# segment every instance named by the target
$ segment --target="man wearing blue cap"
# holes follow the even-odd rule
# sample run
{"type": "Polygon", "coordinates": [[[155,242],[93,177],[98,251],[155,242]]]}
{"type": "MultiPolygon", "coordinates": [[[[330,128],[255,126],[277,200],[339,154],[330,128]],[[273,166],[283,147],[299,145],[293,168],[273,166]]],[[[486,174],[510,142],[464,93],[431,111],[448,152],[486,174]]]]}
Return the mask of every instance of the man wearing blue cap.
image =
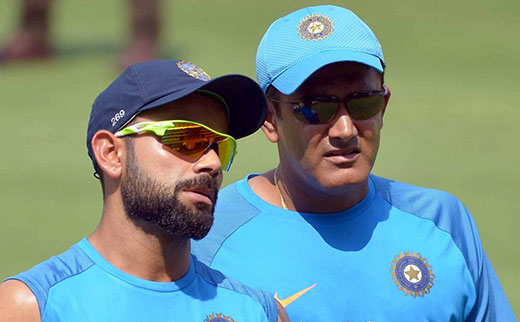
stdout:
{"type": "Polygon", "coordinates": [[[220,194],[214,224],[209,235],[193,247],[198,259],[246,283],[275,293],[293,321],[515,321],[511,308],[483,248],[473,218],[459,200],[445,192],[417,187],[370,175],[378,150],[383,119],[390,96],[390,90],[384,83],[385,62],[380,44],[370,28],[353,13],[343,8],[326,5],[301,9],[277,20],[269,27],[260,43],[257,54],[257,79],[268,97],[269,113],[263,128],[266,137],[278,146],[280,163],[276,169],[259,175],[253,174],[223,190],[220,194]]]}
{"type": "Polygon", "coordinates": [[[218,189],[222,181],[222,168],[228,171],[236,151],[235,139],[254,133],[262,124],[268,111],[264,93],[253,80],[241,75],[229,75],[211,80],[202,69],[186,61],[155,61],[134,65],[129,68],[97,97],[93,105],[87,132],[87,148],[103,190],[104,204],[101,222],[94,233],[73,246],[67,251],[5,281],[0,287],[0,321],[182,321],[215,322],[248,321],[288,321],[282,307],[278,316],[277,304],[272,295],[243,285],[206,266],[190,255],[190,239],[201,239],[211,228],[218,189]]]}

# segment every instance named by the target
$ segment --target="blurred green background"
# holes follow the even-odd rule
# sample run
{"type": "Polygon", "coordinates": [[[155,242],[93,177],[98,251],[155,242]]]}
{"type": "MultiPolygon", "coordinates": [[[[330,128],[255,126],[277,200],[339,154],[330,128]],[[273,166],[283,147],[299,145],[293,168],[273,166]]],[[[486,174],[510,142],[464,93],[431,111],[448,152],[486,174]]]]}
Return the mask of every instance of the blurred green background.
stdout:
{"type": "MultiPolygon", "coordinates": [[[[516,314],[520,316],[520,280],[518,276],[520,261],[520,205],[517,199],[520,191],[519,112],[520,0],[442,0],[434,1],[398,0],[394,1],[329,1],[353,10],[372,27],[382,43],[387,64],[386,83],[392,88],[392,99],[385,118],[381,147],[374,173],[413,184],[446,190],[460,198],[472,212],[479,228],[484,245],[516,314]]],[[[100,219],[102,199],[99,183],[95,180],[85,145],[86,127],[92,101],[118,74],[114,66],[115,57],[128,39],[127,1],[79,0],[56,0],[53,22],[53,32],[59,56],[48,62],[17,63],[0,67],[0,110],[3,117],[0,172],[0,279],[28,268],[52,255],[63,251],[82,237],[91,233],[100,219]]],[[[194,62],[213,76],[229,73],[242,73],[255,78],[255,62],[256,46],[270,23],[288,12],[318,2],[298,1],[191,0],[187,1],[164,1],[162,43],[165,58],[183,58],[194,62]]],[[[224,183],[228,184],[251,172],[262,172],[275,166],[277,162],[275,146],[267,142],[260,132],[239,142],[239,155],[224,183]]],[[[16,27],[18,14],[18,0],[1,0],[0,5],[0,41],[4,41],[16,27]]]]}

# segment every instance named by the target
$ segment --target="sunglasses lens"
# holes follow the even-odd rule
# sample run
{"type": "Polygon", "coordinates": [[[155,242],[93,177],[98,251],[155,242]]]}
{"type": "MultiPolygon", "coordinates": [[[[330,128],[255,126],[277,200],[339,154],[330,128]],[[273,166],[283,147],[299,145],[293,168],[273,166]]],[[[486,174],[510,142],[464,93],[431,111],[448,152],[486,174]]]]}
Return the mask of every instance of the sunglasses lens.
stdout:
{"type": "Polygon", "coordinates": [[[363,97],[353,99],[348,102],[348,111],[352,118],[356,120],[365,120],[370,118],[376,115],[383,109],[385,101],[385,97],[381,95],[373,95],[369,96],[363,97]]]}
{"type": "Polygon", "coordinates": [[[218,153],[220,161],[221,161],[222,167],[225,171],[228,171],[230,167],[234,157],[236,149],[236,143],[231,138],[225,137],[221,137],[221,138],[217,140],[218,149],[218,153]]]}
{"type": "Polygon", "coordinates": [[[168,129],[162,137],[162,143],[169,148],[186,156],[196,159],[202,156],[211,145],[216,144],[218,149],[216,151],[222,164],[222,167],[227,171],[230,166],[235,153],[236,143],[231,138],[220,135],[198,125],[189,123],[176,123],[174,128],[168,129]]]}
{"type": "Polygon", "coordinates": [[[333,118],[337,111],[338,107],[338,102],[332,101],[322,101],[315,98],[314,100],[300,104],[299,108],[295,110],[295,115],[297,119],[305,123],[314,124],[321,124],[329,122],[333,118]]]}

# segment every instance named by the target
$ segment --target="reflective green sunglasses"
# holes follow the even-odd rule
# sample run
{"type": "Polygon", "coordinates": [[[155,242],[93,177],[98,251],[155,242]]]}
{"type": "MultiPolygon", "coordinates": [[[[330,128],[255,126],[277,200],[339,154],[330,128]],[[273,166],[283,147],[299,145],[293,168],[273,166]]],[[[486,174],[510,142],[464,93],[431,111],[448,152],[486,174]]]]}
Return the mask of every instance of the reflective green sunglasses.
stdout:
{"type": "Polygon", "coordinates": [[[139,133],[146,131],[151,132],[160,137],[162,144],[175,151],[198,160],[205,152],[211,148],[215,148],[224,170],[228,172],[234,157],[237,152],[236,148],[237,144],[235,139],[229,135],[214,130],[202,124],[196,122],[184,120],[165,120],[167,121],[149,122],[144,122],[135,124],[122,129],[115,133],[116,138],[139,133]]]}
{"type": "MultiPolygon", "coordinates": [[[[282,101],[270,98],[272,101],[292,105],[295,116],[299,121],[308,124],[324,124],[333,120],[337,113],[340,107],[340,99],[335,96],[309,96],[303,98],[301,102],[294,102],[282,101]]],[[[349,115],[355,120],[366,120],[376,115],[383,110],[385,103],[385,97],[389,94],[385,86],[382,91],[365,91],[349,94],[344,100],[349,115]]]]}

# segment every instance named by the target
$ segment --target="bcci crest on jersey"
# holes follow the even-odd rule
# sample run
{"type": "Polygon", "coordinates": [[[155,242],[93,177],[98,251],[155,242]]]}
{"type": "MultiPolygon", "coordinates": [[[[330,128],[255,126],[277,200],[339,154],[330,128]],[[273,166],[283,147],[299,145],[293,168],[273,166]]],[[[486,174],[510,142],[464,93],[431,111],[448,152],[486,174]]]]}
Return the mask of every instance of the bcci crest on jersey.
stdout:
{"type": "Polygon", "coordinates": [[[220,313],[213,313],[210,315],[206,316],[206,319],[202,322],[237,322],[229,316],[225,316],[224,314],[220,313]]]}
{"type": "Polygon", "coordinates": [[[409,252],[396,255],[394,260],[391,264],[391,275],[399,290],[402,290],[406,295],[410,295],[415,298],[418,296],[422,297],[427,293],[429,293],[433,283],[434,276],[432,266],[428,264],[427,260],[418,253],[409,252]]]}

